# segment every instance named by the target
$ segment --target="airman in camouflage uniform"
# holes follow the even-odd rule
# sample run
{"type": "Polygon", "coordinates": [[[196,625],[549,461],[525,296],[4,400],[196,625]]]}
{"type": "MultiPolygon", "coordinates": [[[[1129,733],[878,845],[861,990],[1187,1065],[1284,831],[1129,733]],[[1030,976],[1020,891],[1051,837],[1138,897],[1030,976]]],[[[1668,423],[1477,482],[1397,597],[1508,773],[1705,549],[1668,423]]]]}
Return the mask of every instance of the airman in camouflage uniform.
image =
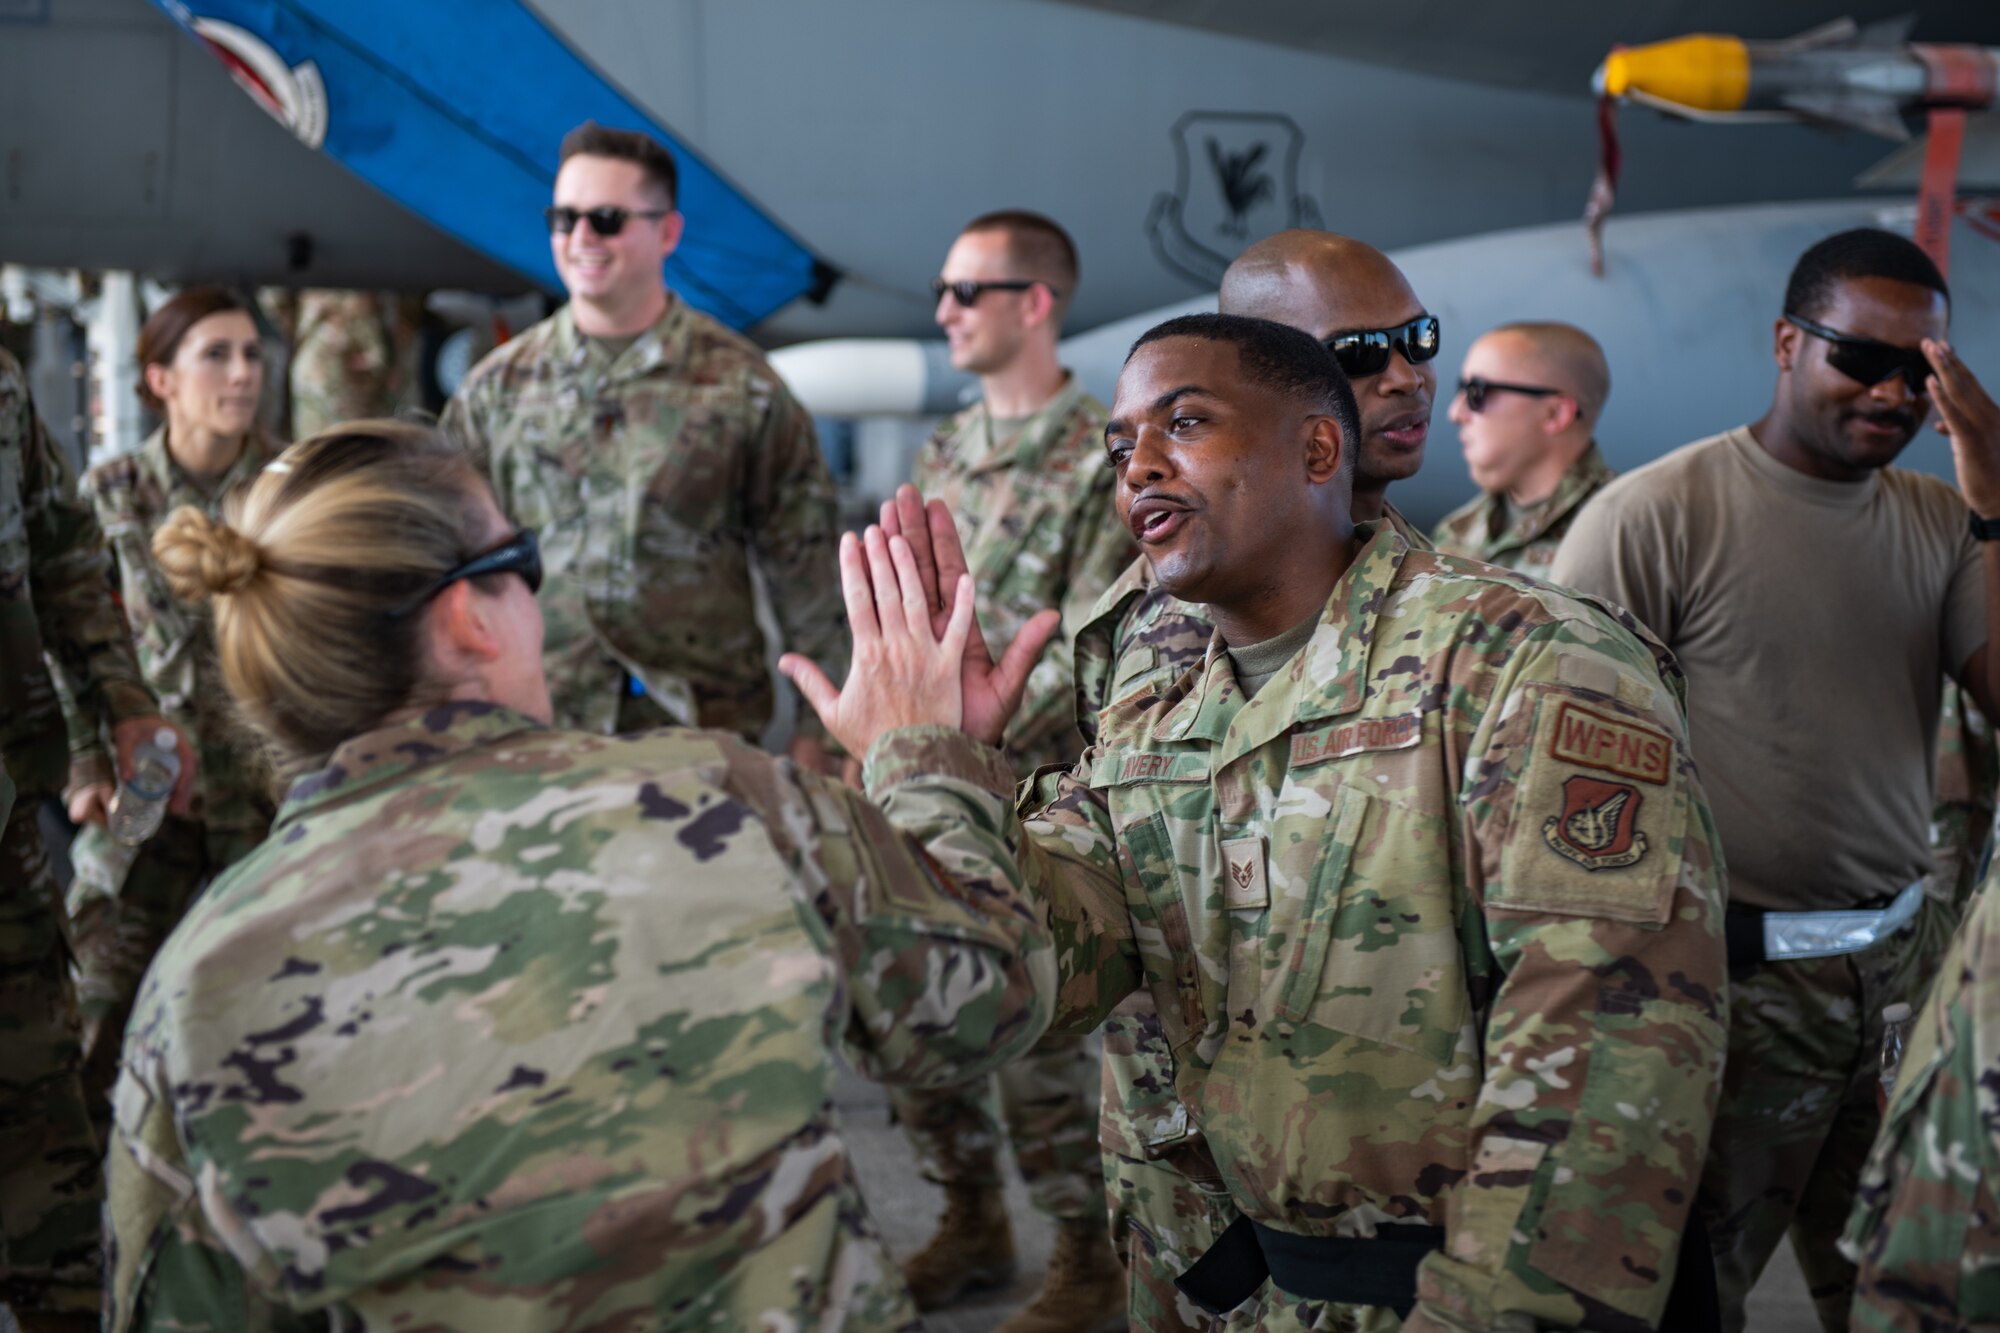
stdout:
{"type": "MultiPolygon", "coordinates": [[[[977,218],[958,237],[944,261],[937,317],[950,342],[954,363],[980,374],[988,395],[938,426],[916,458],[912,482],[950,509],[979,590],[978,611],[985,633],[1010,642],[1037,611],[1057,606],[1074,626],[1137,551],[1128,531],[1115,520],[1101,442],[1107,412],[1059,362],[1060,316],[1078,281],[1073,244],[1055,223],[1036,214],[1010,210],[977,218]],[[995,281],[1028,287],[974,290],[969,304],[956,294],[955,284],[995,281]],[[1046,393],[1032,413],[996,419],[996,411],[1018,411],[1046,393]]],[[[959,1088],[899,1091],[891,1101],[917,1148],[925,1176],[946,1189],[946,1211],[935,1236],[904,1267],[921,1309],[940,1308],[978,1285],[1005,1285],[1015,1269],[997,1162],[1003,1124],[1034,1206],[1060,1222],[1048,1279],[1037,1300],[1002,1326],[1003,1333],[1052,1333],[1093,1327],[1115,1314],[1122,1282],[1108,1245],[1093,1098],[1100,1075],[1094,1051],[1080,1034],[1054,1034],[989,1080],[959,1088]]],[[[1040,656],[1001,747],[1017,775],[1074,762],[1078,752],[1071,642],[1060,632],[1040,656]]]]}
{"type": "Polygon", "coordinates": [[[1610,372],[1601,348],[1584,330],[1554,321],[1506,324],[1479,337],[1467,351],[1448,413],[1459,429],[1467,467],[1482,493],[1443,519],[1431,534],[1437,549],[1544,578],[1565,533],[1586,501],[1613,478],[1592,435],[1610,392],[1610,372]]]}
{"type": "Polygon", "coordinates": [[[1858,1265],[1851,1327],[1863,1333],[1941,1333],[2000,1328],[2000,1205],[1994,1190],[2000,1175],[2000,897],[1990,873],[1948,949],[1928,996],[1917,1009],[1879,1135],[1865,1166],[1840,1249],[1858,1265]]]}
{"type": "MultiPolygon", "coordinates": [[[[616,739],[552,731],[498,705],[466,702],[355,737],[289,790],[271,839],[203,895],[150,971],[127,1044],[111,1161],[112,1330],[418,1326],[528,1330],[643,1327],[916,1329],[916,1313],[857,1193],[833,1100],[835,1040],[874,1078],[920,1082],[960,1079],[1024,1049],[1045,1023],[1053,969],[1040,906],[1023,897],[997,826],[940,819],[934,798],[911,792],[888,817],[850,791],[719,735],[673,731],[616,739]],[[951,824],[921,848],[897,828],[951,824]]],[[[1003,818],[1014,780],[998,757],[968,755],[951,780],[1003,818]]]]}
{"type": "MultiPolygon", "coordinates": [[[[1033,888],[1050,901],[1061,971],[1056,1023],[1086,1030],[1142,985],[1150,990],[1176,1064],[1177,1086],[1273,1279],[1260,1291],[1263,1326],[1432,1330],[1541,1326],[1644,1330],[1661,1319],[1713,1112],[1725,1035],[1721,879],[1712,824],[1687,747],[1676,665],[1654,638],[1611,608],[1470,562],[1414,550],[1379,524],[1362,525],[1304,648],[1248,701],[1220,632],[1199,669],[1114,699],[1076,770],[1038,776],[1014,830],[1033,888]]],[[[1272,326],[1196,315],[1143,337],[1126,368],[1108,440],[1121,475],[1120,508],[1192,578],[1230,579],[1228,555],[1293,474],[1269,462],[1254,495],[1166,498],[1200,464],[1226,478],[1254,420],[1228,376],[1227,344],[1272,326]]],[[[882,799],[959,796],[959,817],[985,825],[992,807],[938,779],[964,761],[965,740],[925,728],[887,733],[868,752],[868,789],[882,799]]],[[[1353,438],[1351,403],[1337,433],[1313,416],[1314,514],[1345,527],[1347,478],[1328,442],[1353,438]]],[[[1247,355],[1234,363],[1244,386],[1256,373],[1247,355]]]]}
{"type": "MultiPolygon", "coordinates": [[[[106,535],[116,583],[147,683],[160,700],[162,712],[197,746],[198,768],[193,807],[187,816],[170,816],[135,855],[113,842],[104,824],[86,824],[70,850],[76,873],[67,900],[77,954],[76,984],[83,1023],[85,1088],[101,1118],[117,1073],[119,1046],[145,968],[203,884],[262,842],[273,812],[267,772],[254,743],[234,717],[215,661],[212,623],[206,605],[181,603],[169,589],[152,555],[152,537],[170,513],[187,504],[219,520],[226,499],[254,479],[273,453],[258,432],[250,432],[235,463],[205,487],[173,461],[163,427],[135,452],[102,463],[86,474],[81,487],[106,535]]],[[[115,780],[96,709],[67,699],[72,750],[69,790],[115,780]]]]}
{"type": "MultiPolygon", "coordinates": [[[[1135,551],[1129,535],[1110,510],[1111,473],[1103,466],[1104,407],[1069,376],[1056,396],[1005,438],[995,438],[983,401],[943,423],[917,456],[913,483],[950,507],[980,588],[979,613],[984,632],[1009,642],[1033,613],[1050,605],[1067,607],[1067,621],[1078,621],[1135,551]]],[[[1080,1034],[1055,1034],[997,1073],[998,1107],[988,1086],[898,1091],[891,1097],[898,1118],[910,1132],[926,1177],[941,1185],[990,1194],[997,1209],[1002,1122],[1035,1207],[1069,1227],[1101,1234],[1103,1183],[1094,1129],[1097,1063],[1080,1034]]],[[[1073,762],[1079,749],[1070,645],[1059,635],[1036,665],[1023,700],[1003,740],[1002,752],[1017,775],[1073,762]]],[[[925,1302],[924,1270],[909,1274],[920,1301],[925,1302]]],[[[960,1258],[951,1285],[968,1271],[960,1258]]]]}
{"type": "Polygon", "coordinates": [[[548,578],[540,597],[546,626],[545,661],[559,725],[605,734],[673,722],[723,729],[755,741],[773,717],[775,697],[753,604],[751,559],[765,574],[787,646],[820,661],[839,661],[846,651],[841,608],[831,574],[838,519],[832,483],[809,419],[753,345],[675,298],[660,322],[618,354],[579,333],[568,307],[499,348],[474,370],[444,413],[443,428],[475,450],[510,518],[539,532],[548,578]]]}
{"type": "Polygon", "coordinates": [[[394,296],[366,291],[311,289],[301,293],[289,367],[292,435],[299,439],[341,422],[393,416],[403,409],[415,406],[414,338],[399,326],[394,296]]]}
{"type": "MultiPolygon", "coordinates": [[[[662,265],[681,238],[674,165],[664,148],[644,135],[586,124],[566,137],[550,215],[552,251],[571,303],[481,360],[449,403],[442,424],[487,470],[503,510],[518,524],[538,530],[547,578],[540,597],[545,624],[545,664],[559,726],[605,734],[675,723],[727,730],[755,742],[774,717],[776,698],[754,605],[752,565],[762,573],[785,646],[824,664],[844,660],[848,643],[833,558],[838,528],[834,487],[810,420],[753,343],[692,308],[665,288],[662,265]]],[[[805,715],[793,753],[818,762],[819,727],[805,715]]]]}
{"type": "Polygon", "coordinates": [[[67,671],[87,703],[113,722],[150,720],[159,711],[138,670],[128,628],[112,597],[103,534],[34,410],[20,365],[0,350],[0,702],[0,761],[19,791],[0,837],[0,1069],[0,1143],[0,1295],[25,1328],[56,1327],[41,1312],[93,1312],[98,1306],[98,1205],[102,1195],[98,1155],[78,1076],[81,1057],[75,999],[68,977],[59,895],[36,819],[43,800],[61,790],[68,752],[62,709],[43,653],[67,671]]]}

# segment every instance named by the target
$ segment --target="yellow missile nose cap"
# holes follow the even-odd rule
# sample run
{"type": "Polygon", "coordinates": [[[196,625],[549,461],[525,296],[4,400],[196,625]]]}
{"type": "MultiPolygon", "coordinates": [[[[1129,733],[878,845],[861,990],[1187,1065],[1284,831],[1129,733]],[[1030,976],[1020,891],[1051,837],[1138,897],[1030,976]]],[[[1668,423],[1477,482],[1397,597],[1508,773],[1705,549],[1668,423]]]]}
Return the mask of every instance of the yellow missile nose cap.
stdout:
{"type": "Polygon", "coordinates": [[[1593,85],[1602,93],[1621,98],[1636,91],[1662,101],[1700,111],[1727,112],[1742,110],[1748,93],[1750,60],[1747,48],[1742,39],[1725,35],[1696,34],[1651,44],[1617,50],[1609,54],[1594,76],[1593,85]]]}

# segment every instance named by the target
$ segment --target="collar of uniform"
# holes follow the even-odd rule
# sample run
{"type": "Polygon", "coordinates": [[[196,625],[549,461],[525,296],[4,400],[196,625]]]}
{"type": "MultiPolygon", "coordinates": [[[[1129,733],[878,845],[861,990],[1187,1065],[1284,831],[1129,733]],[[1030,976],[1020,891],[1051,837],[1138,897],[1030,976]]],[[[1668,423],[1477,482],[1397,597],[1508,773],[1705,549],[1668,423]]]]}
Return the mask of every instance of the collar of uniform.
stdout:
{"type": "Polygon", "coordinates": [[[163,424],[142,443],[138,452],[140,463],[153,478],[166,498],[168,512],[182,504],[189,504],[214,516],[223,498],[255,476],[271,458],[272,452],[263,439],[261,430],[253,428],[247,437],[242,451],[209,492],[204,492],[172,457],[167,444],[167,427],[163,424]]]}
{"type": "Polygon", "coordinates": [[[1574,510],[1580,503],[1612,477],[1594,440],[1573,466],[1565,472],[1550,495],[1510,528],[1504,527],[1505,504],[1499,495],[1490,497],[1492,508],[1488,531],[1497,535],[1510,547],[1523,546],[1539,538],[1574,510]]]}
{"type": "MultiPolygon", "coordinates": [[[[1383,517],[1378,522],[1395,531],[1410,549],[1427,550],[1434,549],[1428,534],[1420,530],[1390,502],[1385,499],[1383,517]]],[[[1357,525],[1357,531],[1367,524],[1357,525]]]]}
{"type": "Polygon", "coordinates": [[[1362,543],[1352,563],[1335,584],[1315,633],[1303,651],[1305,669],[1299,678],[1285,673],[1267,683],[1246,709],[1220,632],[1212,637],[1197,686],[1157,720],[1152,732],[1160,740],[1203,739],[1218,743],[1235,731],[1230,750],[1246,753],[1293,726],[1347,713],[1360,707],[1366,692],[1365,672],[1383,602],[1412,546],[1387,518],[1357,526],[1356,534],[1362,543]],[[1236,726],[1239,714],[1251,715],[1236,726]]]}
{"type": "Polygon", "coordinates": [[[1072,372],[1065,371],[1065,378],[1058,392],[1024,421],[1019,430],[1006,441],[992,440],[990,433],[990,415],[984,400],[966,409],[970,430],[965,433],[967,437],[981,441],[984,447],[980,458],[968,468],[968,475],[977,475],[1007,467],[1025,470],[1036,466],[1065,433],[1060,429],[1084,397],[1082,384],[1072,372]]]}
{"type": "MultiPolygon", "coordinates": [[[[610,363],[618,369],[618,379],[634,378],[657,369],[676,367],[684,362],[691,329],[688,305],[669,289],[666,308],[661,317],[610,363]]],[[[587,365],[592,349],[592,341],[576,326],[572,305],[567,303],[554,316],[551,346],[554,361],[579,371],[587,365]]]]}
{"type": "Polygon", "coordinates": [[[325,767],[297,778],[288,789],[275,823],[281,826],[321,806],[348,799],[425,766],[516,733],[540,728],[541,724],[498,704],[468,700],[445,703],[407,721],[368,732],[338,746],[325,767]]]}

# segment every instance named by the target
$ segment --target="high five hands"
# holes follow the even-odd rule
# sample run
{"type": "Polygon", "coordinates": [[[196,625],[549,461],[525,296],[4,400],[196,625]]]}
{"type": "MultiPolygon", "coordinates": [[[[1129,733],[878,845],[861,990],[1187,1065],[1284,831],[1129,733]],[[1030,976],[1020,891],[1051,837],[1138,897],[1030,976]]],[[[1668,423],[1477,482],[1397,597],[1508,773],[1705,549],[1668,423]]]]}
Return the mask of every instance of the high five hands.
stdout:
{"type": "Polygon", "coordinates": [[[974,615],[974,589],[952,517],[941,501],[926,502],[907,484],[882,506],[880,520],[861,536],[843,535],[839,550],[841,580],[853,638],[853,654],[844,687],[837,689],[812,661],[787,653],[778,664],[849,753],[860,758],[883,733],[899,727],[933,724],[954,727],[987,744],[996,744],[1018,706],[1029,674],[1058,625],[1058,612],[1044,609],[1029,620],[995,664],[974,615]]]}

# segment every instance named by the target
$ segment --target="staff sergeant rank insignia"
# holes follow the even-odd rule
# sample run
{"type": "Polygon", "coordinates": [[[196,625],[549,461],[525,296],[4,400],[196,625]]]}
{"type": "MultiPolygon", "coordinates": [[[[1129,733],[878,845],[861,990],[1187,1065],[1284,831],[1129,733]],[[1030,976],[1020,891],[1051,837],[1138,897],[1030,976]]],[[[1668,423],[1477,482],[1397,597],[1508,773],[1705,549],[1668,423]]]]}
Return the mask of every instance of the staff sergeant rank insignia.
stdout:
{"type": "Polygon", "coordinates": [[[1568,778],[1564,784],[1564,807],[1561,814],[1547,819],[1541,832],[1551,849],[1591,871],[1622,867],[1637,863],[1649,850],[1645,835],[1637,831],[1637,820],[1643,797],[1634,785],[1604,781],[1579,775],[1568,778]]]}

